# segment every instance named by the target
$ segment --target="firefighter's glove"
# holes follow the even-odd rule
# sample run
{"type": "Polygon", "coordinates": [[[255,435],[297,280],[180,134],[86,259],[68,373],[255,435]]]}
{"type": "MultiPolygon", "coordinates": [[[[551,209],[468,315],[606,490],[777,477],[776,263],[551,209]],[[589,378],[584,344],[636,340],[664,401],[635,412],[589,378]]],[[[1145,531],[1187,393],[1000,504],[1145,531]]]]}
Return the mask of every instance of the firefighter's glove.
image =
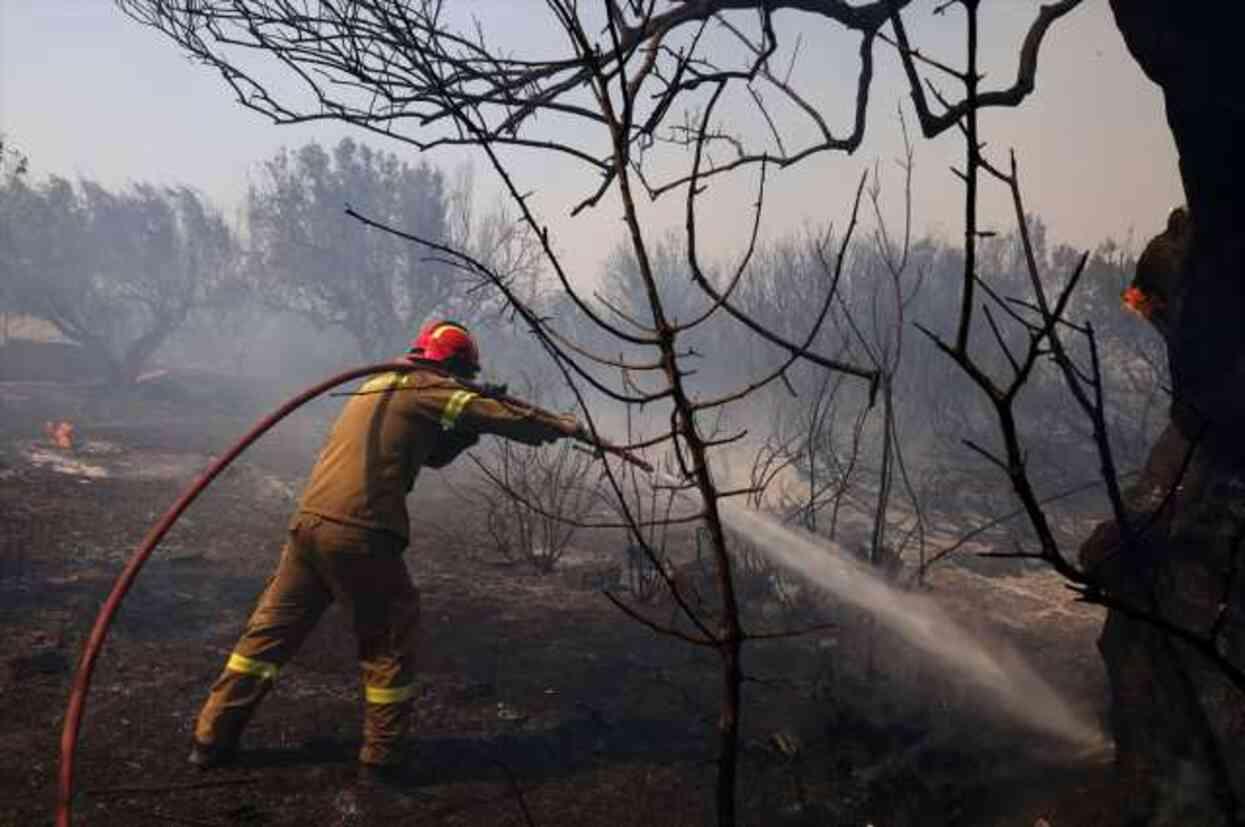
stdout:
{"type": "Polygon", "coordinates": [[[424,464],[431,468],[438,469],[447,466],[463,452],[474,446],[479,440],[478,434],[468,431],[451,430],[442,432],[440,438],[431,450],[424,464]]]}
{"type": "Polygon", "coordinates": [[[532,420],[532,427],[525,433],[513,437],[517,440],[527,445],[540,446],[557,441],[563,438],[577,435],[579,426],[574,417],[569,415],[555,415],[532,420]]]}
{"type": "Polygon", "coordinates": [[[566,414],[562,415],[555,415],[546,425],[546,432],[542,435],[540,444],[552,443],[564,438],[576,438],[582,433],[582,427],[573,415],[566,414]]]}

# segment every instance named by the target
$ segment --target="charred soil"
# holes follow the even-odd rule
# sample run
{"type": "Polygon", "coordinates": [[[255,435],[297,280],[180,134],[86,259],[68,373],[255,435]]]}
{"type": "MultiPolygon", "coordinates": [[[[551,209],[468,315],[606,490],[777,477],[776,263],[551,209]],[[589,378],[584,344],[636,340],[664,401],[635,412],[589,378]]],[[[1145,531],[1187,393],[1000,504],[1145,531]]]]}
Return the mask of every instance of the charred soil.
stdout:
{"type": "MultiPolygon", "coordinates": [[[[470,504],[428,473],[412,495],[413,539],[406,559],[423,597],[420,674],[409,783],[405,794],[381,794],[357,784],[354,763],[361,709],[354,646],[346,621],[331,610],[254,719],[236,765],[203,774],[185,764],[192,720],[275,562],[285,526],[331,406],[278,429],[227,473],[192,507],[145,568],[114,626],[94,680],[78,752],[76,822],[85,825],[699,825],[712,823],[714,726],[719,688],[715,654],[655,635],[622,615],[601,595],[602,576],[622,563],[625,543],[618,536],[586,534],[550,575],[500,561],[470,504]]],[[[957,676],[946,674],[850,611],[825,607],[835,629],[749,645],[740,796],[742,823],[758,825],[1033,825],[1110,827],[1115,809],[1110,769],[1103,756],[1075,756],[985,708],[957,676]]],[[[0,826],[51,824],[62,717],[74,665],[101,600],[146,530],[196,474],[243,429],[258,408],[205,406],[186,394],[92,405],[86,388],[12,383],[0,387],[0,633],[6,644],[0,668],[0,826]],[[53,447],[39,426],[55,418],[74,418],[74,448],[53,447]]],[[[1049,573],[986,575],[949,565],[932,577],[932,593],[983,636],[1008,640],[1090,717],[1102,717],[1103,676],[1093,645],[1101,615],[1077,604],[1049,573]]],[[[641,607],[665,619],[670,607],[641,607]]],[[[758,609],[757,623],[782,621],[758,609]]]]}

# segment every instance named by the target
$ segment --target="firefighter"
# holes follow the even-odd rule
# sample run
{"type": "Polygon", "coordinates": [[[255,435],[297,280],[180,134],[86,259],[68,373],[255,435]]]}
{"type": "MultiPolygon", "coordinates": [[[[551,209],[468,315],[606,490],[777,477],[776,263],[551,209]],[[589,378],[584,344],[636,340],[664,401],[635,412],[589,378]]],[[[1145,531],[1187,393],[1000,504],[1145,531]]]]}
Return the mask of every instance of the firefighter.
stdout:
{"type": "Polygon", "coordinates": [[[404,500],[422,466],[444,467],[486,432],[535,446],[576,432],[575,418],[517,409],[502,402],[479,395],[452,378],[473,379],[480,369],[479,350],[469,331],[456,322],[438,321],[424,326],[405,357],[437,362],[449,375],[427,368],[380,374],[369,379],[349,398],[327,438],[288,527],[289,533],[276,569],[198,717],[189,761],[204,770],[232,762],[243,727],[330,603],[337,601],[352,621],[362,675],[365,706],[360,771],[364,780],[392,781],[401,773],[402,741],[407,730],[415,687],[413,649],[421,602],[401,556],[409,540],[409,518],[404,500]]]}

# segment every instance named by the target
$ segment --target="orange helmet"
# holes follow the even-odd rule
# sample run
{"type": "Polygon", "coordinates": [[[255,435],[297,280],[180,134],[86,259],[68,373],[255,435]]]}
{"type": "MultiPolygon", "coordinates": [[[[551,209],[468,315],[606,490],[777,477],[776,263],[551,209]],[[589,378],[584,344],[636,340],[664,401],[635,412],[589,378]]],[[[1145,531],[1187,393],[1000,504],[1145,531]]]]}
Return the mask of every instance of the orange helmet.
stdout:
{"type": "Polygon", "coordinates": [[[431,361],[445,363],[450,367],[475,373],[480,370],[479,350],[474,339],[464,326],[456,322],[445,320],[435,320],[424,325],[416,339],[411,342],[411,353],[417,357],[431,361]]]}

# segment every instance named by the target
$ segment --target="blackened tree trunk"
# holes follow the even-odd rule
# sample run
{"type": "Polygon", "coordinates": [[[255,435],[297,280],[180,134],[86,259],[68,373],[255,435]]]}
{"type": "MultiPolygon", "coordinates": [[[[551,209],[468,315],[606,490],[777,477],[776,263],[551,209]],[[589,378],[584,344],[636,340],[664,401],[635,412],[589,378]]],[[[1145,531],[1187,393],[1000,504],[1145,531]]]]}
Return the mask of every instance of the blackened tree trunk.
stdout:
{"type": "MultiPolygon", "coordinates": [[[[1245,559],[1245,322],[1245,109],[1230,4],[1180,4],[1162,0],[1110,0],[1117,24],[1140,68],[1163,90],[1167,117],[1175,141],[1193,232],[1165,297],[1169,312],[1164,329],[1173,380],[1171,423],[1153,449],[1143,477],[1131,491],[1127,505],[1129,530],[1121,532],[1113,525],[1101,527],[1083,550],[1083,558],[1110,593],[1137,609],[1215,640],[1216,652],[1238,666],[1245,665],[1245,559]]],[[[1128,825],[1241,824],[1245,813],[1245,697],[1211,661],[1135,613],[1112,608],[1099,642],[1111,683],[1117,762],[1132,810],[1124,816],[1128,825]]]]}

